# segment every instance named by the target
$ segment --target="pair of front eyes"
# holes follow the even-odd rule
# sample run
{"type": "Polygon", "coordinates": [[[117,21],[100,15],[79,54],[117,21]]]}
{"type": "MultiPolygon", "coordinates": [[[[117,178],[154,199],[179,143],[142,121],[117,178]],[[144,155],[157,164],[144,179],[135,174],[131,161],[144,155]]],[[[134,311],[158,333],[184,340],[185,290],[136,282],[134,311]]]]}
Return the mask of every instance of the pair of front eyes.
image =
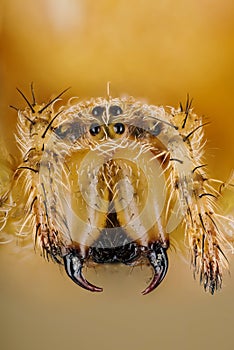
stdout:
{"type": "MultiPolygon", "coordinates": [[[[117,105],[113,105],[109,107],[109,114],[112,116],[118,116],[122,114],[123,113],[122,109],[118,106],[117,105]]],[[[92,124],[91,125],[89,131],[92,136],[94,136],[98,135],[101,131],[101,127],[98,123],[94,123],[92,124]]],[[[125,129],[125,127],[123,123],[116,123],[113,125],[113,129],[116,134],[120,135],[124,133],[125,129]]],[[[95,106],[92,111],[92,115],[96,117],[102,117],[102,116],[104,112],[105,108],[101,106],[95,106]]]]}
{"type": "MultiPolygon", "coordinates": [[[[89,131],[92,136],[94,136],[98,135],[101,131],[101,127],[98,123],[94,123],[92,124],[91,125],[89,131]]],[[[120,123],[117,123],[113,125],[113,129],[116,134],[120,135],[124,133],[125,129],[125,128],[124,124],[120,123]]]]}

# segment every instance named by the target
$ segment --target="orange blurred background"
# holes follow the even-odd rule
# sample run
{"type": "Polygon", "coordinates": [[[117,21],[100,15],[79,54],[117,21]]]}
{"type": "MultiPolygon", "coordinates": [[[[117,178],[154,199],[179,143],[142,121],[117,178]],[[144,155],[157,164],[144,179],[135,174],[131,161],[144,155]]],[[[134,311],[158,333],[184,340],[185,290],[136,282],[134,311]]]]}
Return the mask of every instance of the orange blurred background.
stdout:
{"type": "MultiPolygon", "coordinates": [[[[88,97],[105,95],[107,82],[111,81],[111,95],[127,94],[143,98],[152,104],[177,106],[180,101],[185,101],[188,92],[194,99],[194,111],[205,116],[212,122],[206,130],[207,144],[207,157],[211,175],[226,180],[234,166],[234,123],[233,108],[234,84],[234,4],[232,0],[215,1],[207,0],[188,1],[156,0],[39,0],[2,0],[0,4],[0,79],[1,135],[11,153],[15,155],[14,135],[17,115],[8,105],[24,108],[25,103],[16,91],[16,86],[30,97],[30,82],[34,82],[37,101],[42,103],[69,86],[73,87],[63,96],[66,101],[70,96],[88,97]]],[[[167,278],[155,293],[146,297],[138,295],[150,273],[149,269],[135,269],[129,276],[129,268],[108,269],[103,268],[96,272],[86,271],[92,281],[105,286],[104,295],[91,295],[72,284],[53,264],[49,264],[29,250],[25,251],[8,245],[1,247],[1,339],[2,349],[59,349],[66,348],[99,349],[185,349],[231,349],[233,345],[234,303],[234,279],[226,276],[223,291],[214,297],[207,295],[193,280],[191,271],[182,254],[175,254],[172,250],[170,258],[171,265],[167,278]]]]}

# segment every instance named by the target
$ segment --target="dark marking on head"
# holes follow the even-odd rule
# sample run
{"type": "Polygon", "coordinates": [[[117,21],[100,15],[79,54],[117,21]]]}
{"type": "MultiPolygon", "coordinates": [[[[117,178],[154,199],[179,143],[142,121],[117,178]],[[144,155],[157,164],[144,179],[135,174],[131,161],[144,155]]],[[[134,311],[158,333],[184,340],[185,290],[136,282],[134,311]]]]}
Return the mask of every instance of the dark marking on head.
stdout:
{"type": "Polygon", "coordinates": [[[81,137],[85,132],[84,127],[83,128],[79,122],[69,122],[71,123],[66,123],[62,124],[56,128],[54,130],[55,134],[61,139],[68,139],[73,142],[81,137]]]}
{"type": "Polygon", "coordinates": [[[142,128],[135,125],[129,125],[128,128],[129,134],[134,137],[138,138],[142,138],[146,135],[146,131],[142,128]]]}

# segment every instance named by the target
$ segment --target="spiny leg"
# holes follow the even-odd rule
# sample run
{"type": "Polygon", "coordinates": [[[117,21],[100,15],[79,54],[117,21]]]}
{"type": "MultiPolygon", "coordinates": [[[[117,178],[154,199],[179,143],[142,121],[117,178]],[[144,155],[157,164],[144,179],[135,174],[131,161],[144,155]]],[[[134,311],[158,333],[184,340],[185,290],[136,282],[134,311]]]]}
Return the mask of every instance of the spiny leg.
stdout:
{"type": "Polygon", "coordinates": [[[227,260],[223,251],[226,241],[224,233],[215,215],[217,206],[217,192],[211,185],[204,169],[205,165],[203,161],[203,127],[208,123],[202,123],[202,119],[197,117],[191,110],[191,103],[187,102],[185,110],[180,110],[174,111],[173,122],[177,127],[177,131],[170,130],[171,134],[165,141],[168,147],[170,154],[169,177],[171,190],[175,191],[184,218],[185,236],[188,240],[194,271],[194,276],[199,275],[201,285],[212,294],[222,286],[222,271],[228,268],[227,260]]]}

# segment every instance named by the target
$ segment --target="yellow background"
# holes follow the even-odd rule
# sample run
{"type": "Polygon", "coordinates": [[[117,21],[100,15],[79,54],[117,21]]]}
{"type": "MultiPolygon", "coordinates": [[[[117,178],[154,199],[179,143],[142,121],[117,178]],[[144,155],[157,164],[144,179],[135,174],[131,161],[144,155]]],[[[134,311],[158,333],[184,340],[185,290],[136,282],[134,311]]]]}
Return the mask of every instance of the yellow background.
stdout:
{"type": "MultiPolygon", "coordinates": [[[[24,107],[25,103],[14,88],[19,87],[29,97],[29,85],[33,81],[38,102],[45,101],[68,86],[72,87],[63,99],[77,95],[82,98],[105,95],[107,82],[111,80],[111,95],[117,96],[123,93],[147,99],[148,103],[177,106],[179,101],[185,101],[187,92],[194,98],[194,106],[197,113],[205,116],[212,122],[206,130],[207,144],[207,156],[211,175],[226,180],[234,164],[233,114],[234,82],[234,2],[230,0],[217,1],[205,0],[190,1],[156,0],[20,0],[2,0],[0,4],[0,33],[1,37],[0,78],[1,135],[12,153],[16,153],[13,135],[16,123],[16,112],[7,107],[11,104],[17,107],[24,107]]],[[[170,269],[164,282],[153,294],[144,297],[139,294],[152,274],[148,268],[137,268],[132,271],[129,267],[104,268],[86,271],[86,276],[93,282],[105,287],[104,294],[92,294],[77,287],[53,264],[49,264],[29,249],[25,250],[11,244],[0,247],[1,317],[0,335],[1,349],[92,349],[164,349],[232,349],[234,341],[233,329],[234,323],[234,279],[226,275],[222,292],[213,297],[205,293],[193,279],[189,264],[185,253],[170,252],[170,269]]],[[[232,275],[234,267],[230,257],[232,275]]]]}

